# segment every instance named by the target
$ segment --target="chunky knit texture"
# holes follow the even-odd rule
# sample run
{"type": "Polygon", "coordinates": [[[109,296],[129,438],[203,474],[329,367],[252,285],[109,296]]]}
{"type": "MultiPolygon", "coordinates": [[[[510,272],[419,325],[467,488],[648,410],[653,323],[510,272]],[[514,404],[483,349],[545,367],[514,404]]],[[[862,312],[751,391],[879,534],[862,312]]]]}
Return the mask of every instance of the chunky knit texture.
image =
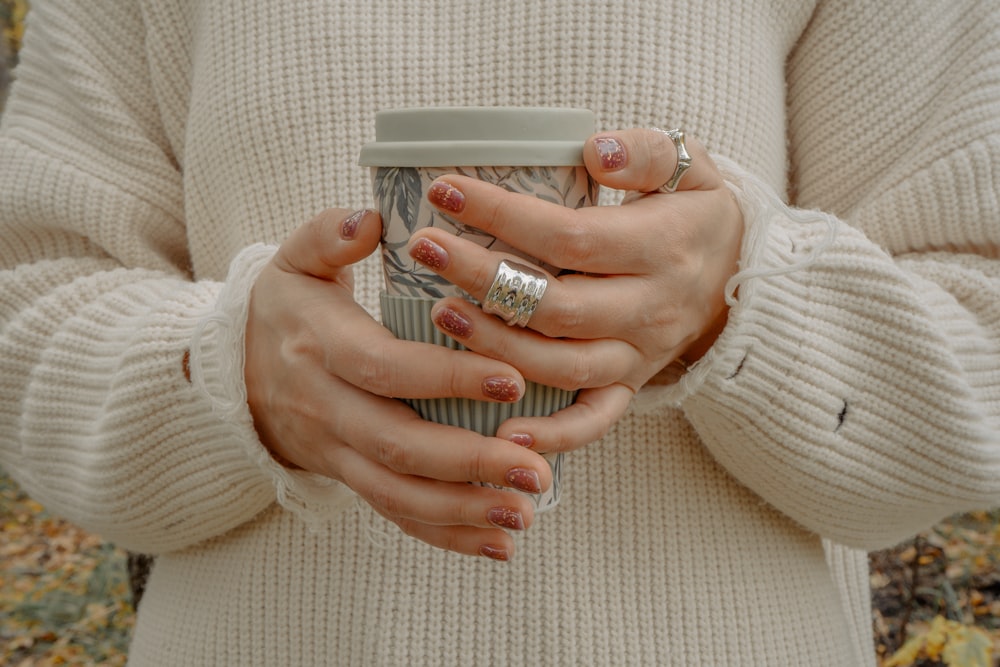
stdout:
{"type": "MultiPolygon", "coordinates": [[[[135,630],[133,665],[872,665],[864,549],[886,546],[953,512],[1000,504],[1000,5],[994,2],[752,0],[747,2],[391,0],[363,2],[34,1],[21,63],[0,138],[0,464],[49,508],[128,548],[159,555],[135,630]],[[747,235],[729,323],[711,352],[674,385],[646,388],[606,439],[568,456],[563,502],[522,536],[515,561],[503,564],[440,552],[402,535],[334,482],[286,470],[270,459],[255,437],[242,382],[242,335],[252,278],[288,232],[326,206],[370,206],[368,174],[355,163],[379,108],[419,105],[539,105],[591,107],[601,128],[683,126],[716,153],[747,215],[747,235]]],[[[376,316],[380,270],[371,257],[357,271],[357,297],[376,316]]]]}

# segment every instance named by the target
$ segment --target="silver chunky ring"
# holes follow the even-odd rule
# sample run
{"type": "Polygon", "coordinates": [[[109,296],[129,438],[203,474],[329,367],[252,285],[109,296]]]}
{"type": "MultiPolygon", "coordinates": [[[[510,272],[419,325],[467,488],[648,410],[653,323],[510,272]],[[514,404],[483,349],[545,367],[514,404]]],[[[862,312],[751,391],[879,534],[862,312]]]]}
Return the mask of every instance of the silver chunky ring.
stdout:
{"type": "Polygon", "coordinates": [[[547,287],[547,278],[541,273],[527,266],[514,262],[504,260],[500,262],[499,268],[482,304],[483,311],[500,317],[510,325],[525,327],[538,305],[547,287]]]}
{"type": "Polygon", "coordinates": [[[687,152],[685,144],[685,135],[683,131],[679,129],[665,130],[658,128],[651,128],[654,130],[662,133],[669,137],[673,142],[677,152],[677,165],[673,174],[668,181],[654,191],[661,193],[671,193],[675,192],[685,172],[690,168],[692,161],[690,154],[687,152]]]}

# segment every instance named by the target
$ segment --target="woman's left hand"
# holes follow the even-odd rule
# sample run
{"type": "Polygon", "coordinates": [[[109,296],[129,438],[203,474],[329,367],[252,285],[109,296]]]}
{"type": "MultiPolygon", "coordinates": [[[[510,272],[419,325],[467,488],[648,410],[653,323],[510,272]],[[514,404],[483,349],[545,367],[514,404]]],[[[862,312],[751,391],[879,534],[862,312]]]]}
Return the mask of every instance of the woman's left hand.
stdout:
{"type": "MultiPolygon", "coordinates": [[[[672,138],[657,130],[637,129],[597,134],[585,144],[584,161],[594,180],[610,188],[651,193],[637,198],[627,197],[623,205],[571,209],[466,177],[448,175],[437,180],[427,198],[451,218],[481,229],[547,264],[573,272],[548,277],[548,287],[525,329],[513,327],[460,298],[443,299],[432,312],[436,326],[474,351],[512,364],[529,380],[566,389],[582,389],[574,405],[550,417],[510,419],[497,435],[532,444],[540,451],[571,450],[601,437],[624,413],[633,394],[677,358],[693,364],[710,347],[726,322],[725,284],[737,269],[743,232],[743,217],[737,202],[701,143],[688,137],[686,144],[692,162],[674,193],[654,192],[674,174],[679,158],[672,138]]],[[[503,260],[525,261],[489,250],[433,227],[416,232],[409,246],[411,256],[482,302],[503,260]]]]}

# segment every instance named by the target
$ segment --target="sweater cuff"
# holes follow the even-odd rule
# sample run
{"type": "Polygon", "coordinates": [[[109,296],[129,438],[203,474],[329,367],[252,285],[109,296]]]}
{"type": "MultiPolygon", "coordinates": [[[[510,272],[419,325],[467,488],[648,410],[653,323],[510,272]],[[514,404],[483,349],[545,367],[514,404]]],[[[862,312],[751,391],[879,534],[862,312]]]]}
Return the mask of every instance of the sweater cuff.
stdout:
{"type": "Polygon", "coordinates": [[[226,281],[220,293],[213,312],[200,322],[193,335],[190,364],[191,380],[210,403],[217,414],[236,429],[246,454],[273,483],[278,503],[315,529],[332,520],[353,501],[354,495],[348,488],[335,480],[313,473],[286,468],[274,458],[258,437],[248,405],[244,371],[245,357],[244,341],[252,287],[277,250],[277,246],[256,244],[245,249],[232,261],[226,281]]]}

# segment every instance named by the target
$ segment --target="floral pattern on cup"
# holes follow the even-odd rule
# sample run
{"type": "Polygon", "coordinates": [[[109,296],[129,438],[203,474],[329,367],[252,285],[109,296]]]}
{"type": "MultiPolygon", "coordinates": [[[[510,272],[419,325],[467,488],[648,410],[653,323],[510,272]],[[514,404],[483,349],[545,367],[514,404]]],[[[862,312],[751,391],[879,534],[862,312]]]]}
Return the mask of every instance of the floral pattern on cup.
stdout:
{"type": "Polygon", "coordinates": [[[598,188],[583,166],[533,166],[511,167],[377,167],[372,169],[375,202],[384,222],[381,247],[386,290],[390,295],[439,298],[446,296],[469,296],[430,270],[414,262],[405,251],[409,240],[416,230],[426,227],[437,227],[472,240],[485,248],[511,253],[558,275],[559,269],[541,263],[521,250],[510,246],[482,231],[459,222],[439,211],[426,200],[425,194],[433,181],[446,174],[461,174],[494,184],[514,192],[530,194],[546,201],[574,208],[592,205],[596,202],[598,188]]]}

